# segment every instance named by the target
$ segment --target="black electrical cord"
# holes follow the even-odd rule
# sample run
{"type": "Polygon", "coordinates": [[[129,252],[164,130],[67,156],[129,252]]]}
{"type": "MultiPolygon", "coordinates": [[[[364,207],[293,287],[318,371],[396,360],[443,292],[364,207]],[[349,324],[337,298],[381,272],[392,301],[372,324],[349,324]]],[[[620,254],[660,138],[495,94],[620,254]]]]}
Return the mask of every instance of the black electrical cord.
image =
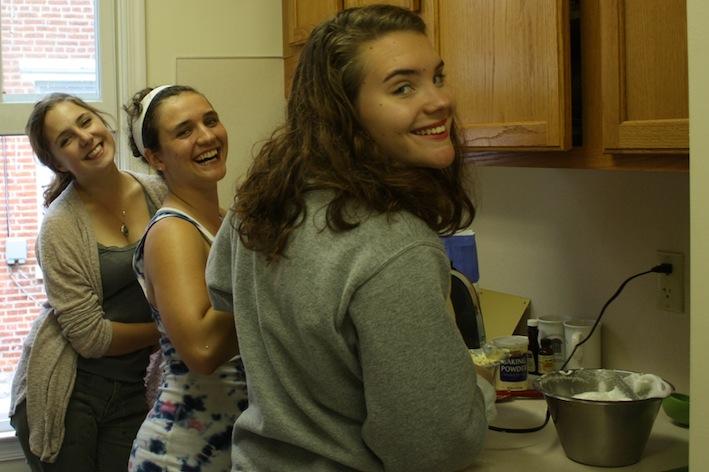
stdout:
{"type": "Polygon", "coordinates": [[[544,428],[548,423],[550,416],[550,412],[548,408],[547,408],[544,421],[541,425],[533,427],[527,428],[515,428],[499,427],[491,425],[488,426],[488,429],[493,431],[509,433],[529,433],[538,431],[544,428]]]}
{"type": "MultiPolygon", "coordinates": [[[[576,345],[559,370],[564,370],[564,369],[578,348],[588,340],[593,334],[596,328],[600,322],[608,306],[615,300],[630,281],[638,277],[651,273],[662,273],[667,275],[671,274],[673,269],[672,264],[666,263],[662,263],[648,270],[631,276],[626,279],[604,305],[594,323],[588,334],[576,345]]],[[[514,428],[500,427],[489,425],[488,429],[493,431],[509,433],[527,433],[539,431],[547,425],[551,415],[549,409],[547,408],[544,421],[541,425],[528,428],[514,428]]]]}

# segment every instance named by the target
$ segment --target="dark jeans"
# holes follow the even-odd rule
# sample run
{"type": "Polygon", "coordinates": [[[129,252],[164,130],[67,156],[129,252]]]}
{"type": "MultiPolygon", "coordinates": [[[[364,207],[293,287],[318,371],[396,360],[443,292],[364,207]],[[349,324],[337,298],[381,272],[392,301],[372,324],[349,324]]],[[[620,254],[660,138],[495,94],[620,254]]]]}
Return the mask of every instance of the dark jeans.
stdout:
{"type": "Polygon", "coordinates": [[[49,471],[54,472],[126,472],[128,461],[133,440],[148,411],[145,396],[145,389],[142,381],[130,383],[113,380],[79,370],[67,410],[65,420],[65,435],[57,460],[53,463],[42,462],[29,449],[29,432],[26,413],[26,405],[24,401],[18,405],[11,421],[29,464],[33,472],[49,471]]]}

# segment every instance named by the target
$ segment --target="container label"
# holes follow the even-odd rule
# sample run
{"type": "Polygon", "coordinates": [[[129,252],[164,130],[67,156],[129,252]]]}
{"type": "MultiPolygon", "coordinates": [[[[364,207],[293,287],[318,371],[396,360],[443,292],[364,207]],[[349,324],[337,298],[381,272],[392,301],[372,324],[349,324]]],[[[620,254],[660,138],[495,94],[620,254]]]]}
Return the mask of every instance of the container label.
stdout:
{"type": "Polygon", "coordinates": [[[499,373],[501,382],[526,382],[527,378],[527,357],[525,352],[524,354],[510,357],[501,363],[499,373]]]}

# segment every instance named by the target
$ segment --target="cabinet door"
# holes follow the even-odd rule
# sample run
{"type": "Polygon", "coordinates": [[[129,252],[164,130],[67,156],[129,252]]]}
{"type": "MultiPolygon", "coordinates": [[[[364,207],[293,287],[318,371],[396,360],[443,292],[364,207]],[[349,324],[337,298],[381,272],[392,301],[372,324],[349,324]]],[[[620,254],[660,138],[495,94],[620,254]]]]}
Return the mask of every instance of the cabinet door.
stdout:
{"type": "Polygon", "coordinates": [[[295,46],[303,44],[307,39],[313,28],[323,21],[333,16],[343,8],[343,0],[319,0],[315,1],[297,0],[284,0],[285,28],[286,38],[287,43],[291,46],[295,46]]]}
{"type": "Polygon", "coordinates": [[[601,26],[603,119],[603,138],[605,150],[609,152],[635,151],[640,150],[680,151],[687,152],[689,143],[688,126],[688,89],[686,7],[686,0],[600,0],[601,26]]]}
{"type": "Polygon", "coordinates": [[[343,0],[319,0],[315,1],[297,0],[282,0],[283,26],[284,84],[285,97],[288,96],[301,49],[313,28],[323,21],[333,16],[343,8],[343,0]]]}
{"type": "Polygon", "coordinates": [[[438,5],[438,31],[439,47],[450,83],[455,89],[458,117],[465,147],[481,149],[568,149],[571,143],[569,29],[568,0],[439,0],[438,5]]]}
{"type": "Polygon", "coordinates": [[[344,7],[347,8],[370,5],[373,4],[387,4],[399,6],[416,12],[420,11],[420,0],[384,0],[386,1],[378,0],[344,0],[344,7]]]}

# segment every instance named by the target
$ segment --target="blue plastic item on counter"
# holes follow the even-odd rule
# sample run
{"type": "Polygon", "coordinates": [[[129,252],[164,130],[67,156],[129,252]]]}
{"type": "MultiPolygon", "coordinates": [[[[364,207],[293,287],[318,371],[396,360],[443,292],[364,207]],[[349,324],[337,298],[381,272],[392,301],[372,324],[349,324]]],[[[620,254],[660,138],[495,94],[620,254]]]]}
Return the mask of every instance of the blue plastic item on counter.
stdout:
{"type": "Polygon", "coordinates": [[[465,231],[449,237],[441,238],[443,242],[448,256],[452,263],[454,268],[465,275],[472,283],[477,283],[479,279],[479,274],[477,250],[475,232],[465,231]]]}

